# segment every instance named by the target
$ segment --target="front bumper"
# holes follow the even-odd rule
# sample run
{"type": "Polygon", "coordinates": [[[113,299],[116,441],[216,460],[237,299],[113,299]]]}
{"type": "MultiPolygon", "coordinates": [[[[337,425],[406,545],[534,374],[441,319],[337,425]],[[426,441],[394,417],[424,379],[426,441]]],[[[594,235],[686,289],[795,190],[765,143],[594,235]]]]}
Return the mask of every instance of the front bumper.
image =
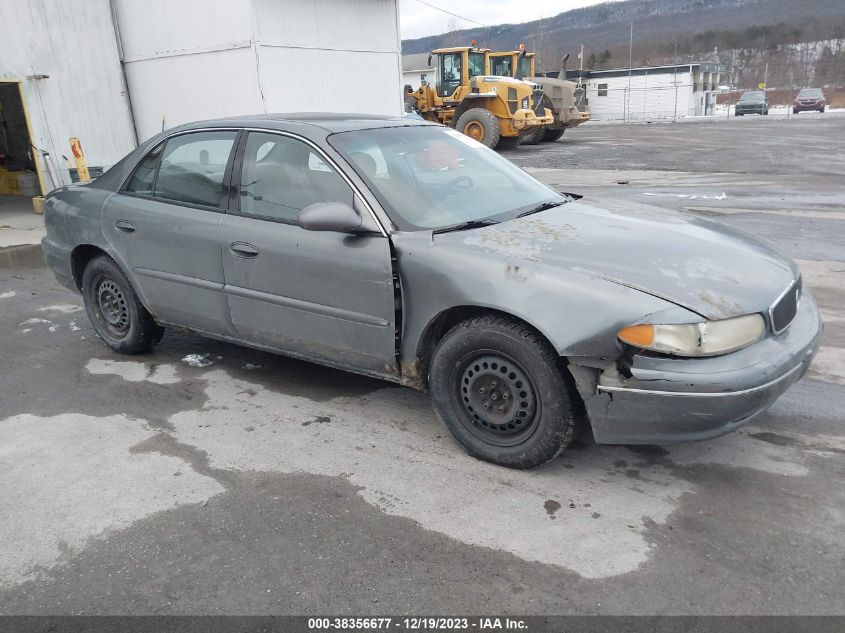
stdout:
{"type": "Polygon", "coordinates": [[[735,107],[735,114],[741,115],[744,114],[762,114],[765,110],[765,106],[758,104],[757,105],[743,106],[739,106],[735,107]]]}
{"type": "Polygon", "coordinates": [[[657,444],[708,439],[734,430],[767,408],[806,372],[818,349],[822,326],[817,306],[809,292],[804,291],[796,318],[782,334],[769,337],[745,349],[719,357],[691,359],[636,355],[630,367],[631,378],[620,380],[600,377],[594,396],[585,399],[596,442],[607,444],[657,444]]]}
{"type": "Polygon", "coordinates": [[[533,110],[527,109],[520,109],[515,112],[512,117],[511,124],[515,130],[522,130],[539,126],[552,124],[554,121],[553,115],[550,109],[546,108],[543,116],[538,116],[533,110]]]}
{"type": "Polygon", "coordinates": [[[50,240],[45,235],[41,242],[42,250],[46,261],[58,281],[67,288],[79,293],[79,289],[76,285],[73,274],[72,265],[71,249],[60,245],[50,240]]]}
{"type": "Polygon", "coordinates": [[[576,108],[571,108],[569,112],[565,117],[561,117],[561,122],[565,128],[571,128],[591,120],[591,113],[578,111],[576,108]]]}
{"type": "Polygon", "coordinates": [[[793,111],[797,112],[808,111],[818,111],[823,108],[824,104],[820,103],[813,103],[811,104],[793,104],[793,111]]]}

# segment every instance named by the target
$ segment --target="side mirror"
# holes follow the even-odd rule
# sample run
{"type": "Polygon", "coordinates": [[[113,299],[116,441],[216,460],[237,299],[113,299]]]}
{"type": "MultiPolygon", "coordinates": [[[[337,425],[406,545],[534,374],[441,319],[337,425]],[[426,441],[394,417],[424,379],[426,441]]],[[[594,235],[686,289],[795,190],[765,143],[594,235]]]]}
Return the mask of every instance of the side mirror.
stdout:
{"type": "Polygon", "coordinates": [[[337,202],[318,202],[310,205],[302,209],[298,216],[298,225],[305,230],[314,231],[328,231],[346,233],[356,233],[362,229],[363,221],[361,216],[349,205],[337,202]]]}

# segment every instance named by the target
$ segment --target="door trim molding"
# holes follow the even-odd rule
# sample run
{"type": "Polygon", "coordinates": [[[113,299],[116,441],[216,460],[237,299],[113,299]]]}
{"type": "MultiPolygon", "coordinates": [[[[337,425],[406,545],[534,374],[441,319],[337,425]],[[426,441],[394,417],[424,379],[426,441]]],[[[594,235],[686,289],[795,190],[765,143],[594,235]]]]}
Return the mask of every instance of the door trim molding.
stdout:
{"type": "Polygon", "coordinates": [[[225,284],[224,291],[230,295],[276,305],[300,311],[370,326],[379,327],[390,327],[390,322],[379,317],[335,307],[273,294],[246,288],[225,284]]]}

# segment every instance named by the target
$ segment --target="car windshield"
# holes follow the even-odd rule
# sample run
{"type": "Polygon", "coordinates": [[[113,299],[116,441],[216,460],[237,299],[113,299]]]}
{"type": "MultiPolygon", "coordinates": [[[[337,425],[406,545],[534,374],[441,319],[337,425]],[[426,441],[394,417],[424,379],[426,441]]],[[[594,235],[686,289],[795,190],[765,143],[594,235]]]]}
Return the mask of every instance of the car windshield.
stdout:
{"type": "Polygon", "coordinates": [[[798,97],[801,98],[817,98],[822,96],[822,93],[820,89],[804,89],[799,92],[798,97]]]}
{"type": "Polygon", "coordinates": [[[764,96],[764,92],[748,92],[743,94],[740,100],[743,101],[758,101],[763,100],[764,96]]]}
{"type": "Polygon", "coordinates": [[[333,134],[328,140],[367,182],[396,225],[402,230],[418,230],[439,229],[480,221],[505,221],[548,202],[560,204],[571,200],[530,176],[503,157],[479,143],[453,130],[439,126],[412,126],[374,129],[333,134]]]}

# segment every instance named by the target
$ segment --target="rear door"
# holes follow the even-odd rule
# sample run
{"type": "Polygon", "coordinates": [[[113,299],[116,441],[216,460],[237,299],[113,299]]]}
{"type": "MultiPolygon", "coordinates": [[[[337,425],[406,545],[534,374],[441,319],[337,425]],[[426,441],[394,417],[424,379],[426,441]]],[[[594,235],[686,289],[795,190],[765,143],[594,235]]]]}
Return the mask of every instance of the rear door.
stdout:
{"type": "Polygon", "coordinates": [[[369,373],[386,374],[396,373],[395,302],[389,239],[379,232],[363,235],[304,230],[296,224],[300,209],[317,202],[344,202],[366,213],[349,183],[317,148],[291,135],[253,131],[241,142],[242,166],[234,175],[239,203],[223,220],[223,269],[232,322],[237,333],[245,339],[298,356],[369,373]]]}
{"type": "Polygon", "coordinates": [[[103,231],[115,255],[147,306],[159,320],[217,334],[232,334],[223,287],[224,282],[220,243],[221,227],[228,195],[228,183],[238,134],[237,130],[210,130],[186,133],[171,137],[152,150],[139,165],[120,191],[111,196],[105,204],[102,217],[103,231]]]}

